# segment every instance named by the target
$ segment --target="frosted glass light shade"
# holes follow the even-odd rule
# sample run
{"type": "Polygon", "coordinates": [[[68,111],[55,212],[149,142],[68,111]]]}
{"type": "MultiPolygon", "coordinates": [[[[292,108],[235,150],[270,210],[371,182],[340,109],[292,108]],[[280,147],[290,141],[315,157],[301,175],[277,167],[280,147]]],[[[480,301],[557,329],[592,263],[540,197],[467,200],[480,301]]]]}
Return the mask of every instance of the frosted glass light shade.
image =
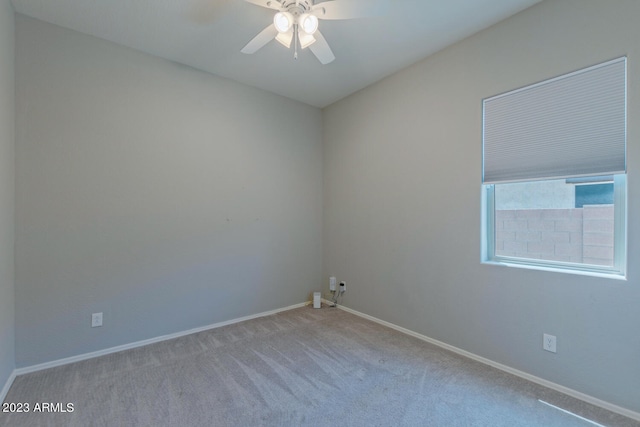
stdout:
{"type": "Polygon", "coordinates": [[[294,23],[293,16],[288,12],[277,12],[274,17],[274,24],[279,33],[285,33],[289,31],[292,27],[294,23]]]}
{"type": "Polygon", "coordinates": [[[284,46],[290,49],[293,37],[293,31],[287,31],[289,32],[284,32],[278,33],[277,37],[276,35],[276,40],[284,46]]]}
{"type": "Polygon", "coordinates": [[[317,31],[318,27],[318,19],[315,15],[309,14],[304,14],[300,16],[299,22],[300,26],[305,33],[311,35],[317,31]]]}
{"type": "Polygon", "coordinates": [[[304,49],[312,44],[317,41],[313,35],[308,34],[301,30],[301,31],[298,32],[299,40],[301,48],[304,49]]]}

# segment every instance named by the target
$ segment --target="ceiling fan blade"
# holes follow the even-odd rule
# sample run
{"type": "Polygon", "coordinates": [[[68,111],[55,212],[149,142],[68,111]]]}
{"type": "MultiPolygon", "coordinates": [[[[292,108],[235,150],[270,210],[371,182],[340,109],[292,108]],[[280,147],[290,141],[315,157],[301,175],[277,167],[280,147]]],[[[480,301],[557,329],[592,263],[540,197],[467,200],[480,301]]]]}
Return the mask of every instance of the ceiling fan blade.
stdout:
{"type": "Polygon", "coordinates": [[[380,15],[384,13],[386,1],[380,0],[332,0],[315,4],[312,8],[313,13],[320,19],[335,20],[352,19],[380,15]]]}
{"type": "Polygon", "coordinates": [[[336,59],[332,51],[323,35],[317,30],[314,34],[316,40],[313,44],[309,45],[309,48],[323,65],[330,63],[336,59]]]}
{"type": "Polygon", "coordinates": [[[267,27],[249,42],[241,51],[242,53],[249,54],[253,54],[269,42],[275,38],[278,32],[274,25],[272,24],[267,27]]]}
{"type": "Polygon", "coordinates": [[[259,6],[275,10],[281,10],[281,5],[278,1],[274,0],[245,0],[246,2],[259,6]]]}

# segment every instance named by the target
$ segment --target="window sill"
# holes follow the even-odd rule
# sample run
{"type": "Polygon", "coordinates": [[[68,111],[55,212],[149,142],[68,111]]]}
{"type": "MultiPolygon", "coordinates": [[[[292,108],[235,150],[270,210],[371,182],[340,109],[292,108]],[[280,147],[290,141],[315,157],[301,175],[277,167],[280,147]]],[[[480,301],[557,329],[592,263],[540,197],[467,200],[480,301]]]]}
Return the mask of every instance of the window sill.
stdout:
{"type": "Polygon", "coordinates": [[[513,262],[502,260],[488,260],[480,262],[483,264],[519,268],[544,271],[579,275],[618,280],[627,281],[626,275],[618,272],[612,271],[611,272],[575,269],[571,268],[564,268],[560,266],[538,265],[534,264],[513,262]]]}

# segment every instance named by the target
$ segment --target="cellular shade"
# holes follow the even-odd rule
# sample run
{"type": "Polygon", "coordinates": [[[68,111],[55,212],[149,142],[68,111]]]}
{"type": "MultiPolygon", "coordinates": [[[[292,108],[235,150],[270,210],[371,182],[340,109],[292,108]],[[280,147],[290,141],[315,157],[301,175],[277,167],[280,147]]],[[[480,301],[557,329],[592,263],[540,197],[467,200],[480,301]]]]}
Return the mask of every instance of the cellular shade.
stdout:
{"type": "Polygon", "coordinates": [[[483,100],[483,183],[511,182],[526,180],[626,173],[626,57],[611,61],[487,99],[483,100]]]}

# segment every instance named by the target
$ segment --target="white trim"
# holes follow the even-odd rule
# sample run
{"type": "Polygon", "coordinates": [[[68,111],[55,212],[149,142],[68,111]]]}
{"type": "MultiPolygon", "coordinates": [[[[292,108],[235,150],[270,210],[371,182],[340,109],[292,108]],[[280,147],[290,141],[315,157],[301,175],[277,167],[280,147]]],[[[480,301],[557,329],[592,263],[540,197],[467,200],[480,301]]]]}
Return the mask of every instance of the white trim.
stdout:
{"type": "Polygon", "coordinates": [[[3,403],[5,398],[15,379],[17,375],[16,370],[13,370],[6,382],[4,386],[0,392],[0,403],[3,403]]]}
{"type": "Polygon", "coordinates": [[[485,260],[481,261],[482,264],[534,270],[552,272],[556,273],[571,274],[611,279],[616,280],[627,281],[627,278],[624,274],[616,272],[610,273],[599,272],[594,270],[590,270],[574,268],[564,268],[561,266],[545,265],[542,263],[536,263],[537,260],[531,259],[525,259],[521,262],[517,262],[517,259],[510,260],[506,257],[497,257],[493,260],[485,260]]]}
{"type": "Polygon", "coordinates": [[[440,347],[479,362],[551,389],[570,396],[574,398],[635,420],[640,422],[640,413],[618,406],[572,389],[535,376],[480,356],[410,330],[341,305],[338,308],[350,313],[382,325],[440,347]]]}
{"type": "Polygon", "coordinates": [[[334,304],[333,301],[329,300],[325,298],[321,298],[321,308],[334,308],[338,307],[333,305],[334,304]],[[323,304],[325,305],[322,305],[323,304]]]}
{"type": "Polygon", "coordinates": [[[89,359],[106,355],[143,346],[184,336],[229,325],[245,321],[267,316],[294,309],[303,307],[309,304],[310,301],[290,306],[247,316],[192,329],[171,334],[165,335],[101,350],[69,357],[26,367],[16,369],[13,373],[13,379],[17,375],[22,375],[89,359]]]}

